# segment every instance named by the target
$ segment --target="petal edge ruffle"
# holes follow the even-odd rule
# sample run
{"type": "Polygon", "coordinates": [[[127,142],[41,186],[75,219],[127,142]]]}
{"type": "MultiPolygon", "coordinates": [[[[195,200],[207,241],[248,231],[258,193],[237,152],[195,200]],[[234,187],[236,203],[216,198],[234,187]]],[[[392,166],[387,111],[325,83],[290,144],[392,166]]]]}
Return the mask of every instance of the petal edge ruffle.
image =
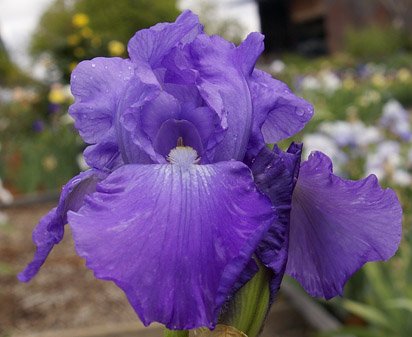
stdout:
{"type": "Polygon", "coordinates": [[[292,143],[286,153],[275,146],[272,152],[268,148],[264,148],[255,159],[251,167],[257,186],[263,193],[269,197],[273,205],[277,211],[277,217],[271,225],[269,230],[259,244],[256,254],[261,262],[267,267],[273,271],[270,285],[271,295],[271,301],[273,301],[279,289],[285,271],[288,254],[290,218],[292,195],[298,176],[302,146],[301,144],[292,143]]]}
{"type": "Polygon", "coordinates": [[[32,236],[33,242],[36,246],[36,251],[32,260],[21,273],[18,274],[18,279],[23,282],[28,282],[36,275],[40,268],[44,263],[52,248],[62,240],[64,232],[64,226],[67,222],[67,212],[70,210],[78,210],[82,205],[84,196],[94,191],[97,182],[102,179],[105,175],[94,170],[90,170],[81,173],[77,176],[73,178],[63,187],[58,206],[50,211],[47,215],[42,218],[34,230],[32,236]]]}
{"type": "Polygon", "coordinates": [[[342,293],[344,285],[351,275],[367,262],[388,259],[396,252],[401,238],[402,210],[395,192],[389,189],[382,189],[374,175],[358,181],[345,180],[333,174],[331,160],[321,152],[314,152],[301,167],[297,184],[293,195],[291,217],[290,242],[289,255],[286,272],[298,280],[309,294],[328,299],[342,293]]]}

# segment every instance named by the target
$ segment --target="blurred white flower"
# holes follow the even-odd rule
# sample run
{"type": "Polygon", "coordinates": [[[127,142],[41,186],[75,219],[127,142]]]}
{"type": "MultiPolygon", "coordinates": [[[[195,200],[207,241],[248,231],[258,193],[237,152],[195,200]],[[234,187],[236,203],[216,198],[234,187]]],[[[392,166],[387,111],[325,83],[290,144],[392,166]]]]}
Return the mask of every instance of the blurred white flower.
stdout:
{"type": "Polygon", "coordinates": [[[11,89],[1,88],[0,89],[0,102],[4,103],[8,103],[12,102],[13,98],[13,91],[11,89]]]}
{"type": "Polygon", "coordinates": [[[382,116],[380,120],[380,124],[389,129],[393,133],[398,136],[402,139],[407,141],[411,140],[412,136],[409,119],[408,113],[398,101],[394,100],[390,100],[384,105],[383,110],[382,116]]]}
{"type": "Polygon", "coordinates": [[[320,77],[323,89],[327,92],[332,93],[341,88],[342,86],[342,82],[340,78],[333,72],[329,70],[325,70],[321,72],[320,77]]]}
{"type": "Polygon", "coordinates": [[[270,64],[269,69],[269,71],[274,74],[278,74],[283,72],[286,66],[284,62],[280,60],[275,60],[270,64]]]}
{"type": "Polygon", "coordinates": [[[90,168],[86,162],[82,153],[80,153],[76,158],[77,163],[81,171],[85,171],[89,169],[90,168]]]}
{"type": "Polygon", "coordinates": [[[315,77],[311,75],[308,75],[303,78],[301,82],[301,86],[303,90],[320,90],[322,86],[320,80],[315,77]]]}
{"type": "Polygon", "coordinates": [[[9,191],[4,188],[2,182],[0,178],[0,203],[6,204],[10,204],[13,200],[13,197],[9,191]]]}
{"type": "Polygon", "coordinates": [[[304,148],[303,146],[304,151],[303,155],[305,159],[308,158],[309,154],[313,151],[320,151],[324,153],[329,156],[334,164],[334,171],[338,173],[341,172],[341,167],[346,164],[348,159],[345,153],[340,150],[334,141],[334,140],[327,136],[319,133],[309,134],[304,136],[303,140],[304,148]]]}
{"type": "Polygon", "coordinates": [[[304,77],[301,82],[301,87],[303,90],[314,91],[321,91],[327,94],[331,94],[342,87],[342,80],[335,73],[330,70],[322,70],[321,72],[315,75],[309,75],[304,77]]]}
{"type": "Polygon", "coordinates": [[[379,144],[378,144],[374,152],[371,152],[367,155],[365,168],[366,174],[374,174],[380,179],[393,176],[396,170],[400,168],[401,162],[402,162],[400,152],[400,144],[395,141],[385,141],[379,144]]]}
{"type": "Polygon", "coordinates": [[[407,186],[411,185],[412,181],[412,178],[410,174],[405,170],[401,169],[396,169],[392,175],[392,180],[397,184],[400,186],[407,186]]]}
{"type": "Polygon", "coordinates": [[[382,138],[381,131],[380,133],[379,129],[373,126],[365,126],[364,122],[358,121],[353,122],[341,121],[337,121],[333,122],[326,122],[321,124],[319,128],[320,130],[334,140],[338,146],[342,147],[349,146],[358,147],[362,147],[379,142],[382,138]]]}

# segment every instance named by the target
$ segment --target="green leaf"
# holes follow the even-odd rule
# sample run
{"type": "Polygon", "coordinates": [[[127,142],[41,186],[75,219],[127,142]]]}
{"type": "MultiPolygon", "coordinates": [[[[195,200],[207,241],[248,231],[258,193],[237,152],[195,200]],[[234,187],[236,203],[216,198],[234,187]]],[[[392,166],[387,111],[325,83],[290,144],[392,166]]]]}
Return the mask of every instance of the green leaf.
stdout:
{"type": "Polygon", "coordinates": [[[387,307],[391,309],[403,309],[411,312],[412,314],[412,301],[411,299],[403,298],[398,298],[387,302],[387,307]]]}
{"type": "Polygon", "coordinates": [[[384,327],[390,328],[391,324],[383,313],[375,307],[360,303],[349,300],[343,300],[343,307],[348,311],[362,318],[368,322],[374,324],[384,327]]]}

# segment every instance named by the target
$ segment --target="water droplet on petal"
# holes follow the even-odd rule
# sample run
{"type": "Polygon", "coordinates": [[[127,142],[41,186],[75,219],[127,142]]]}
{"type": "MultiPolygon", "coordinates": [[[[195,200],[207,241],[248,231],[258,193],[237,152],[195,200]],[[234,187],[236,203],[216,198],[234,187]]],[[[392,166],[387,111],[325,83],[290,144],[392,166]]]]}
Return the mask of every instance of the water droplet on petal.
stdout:
{"type": "Polygon", "coordinates": [[[94,63],[93,62],[91,66],[94,68],[96,67],[96,64],[94,63]]]}
{"type": "Polygon", "coordinates": [[[302,109],[296,109],[295,113],[299,116],[300,116],[304,115],[305,111],[302,109]]]}

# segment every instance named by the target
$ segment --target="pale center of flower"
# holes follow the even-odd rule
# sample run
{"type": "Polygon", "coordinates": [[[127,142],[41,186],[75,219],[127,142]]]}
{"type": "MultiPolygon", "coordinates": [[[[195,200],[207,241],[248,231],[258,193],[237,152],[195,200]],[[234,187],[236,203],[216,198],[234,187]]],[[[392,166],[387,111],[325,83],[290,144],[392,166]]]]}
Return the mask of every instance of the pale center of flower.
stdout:
{"type": "Polygon", "coordinates": [[[171,150],[168,156],[167,155],[167,160],[172,164],[176,164],[182,166],[187,166],[198,163],[200,159],[198,156],[197,152],[192,147],[186,146],[177,146],[171,150]]]}

